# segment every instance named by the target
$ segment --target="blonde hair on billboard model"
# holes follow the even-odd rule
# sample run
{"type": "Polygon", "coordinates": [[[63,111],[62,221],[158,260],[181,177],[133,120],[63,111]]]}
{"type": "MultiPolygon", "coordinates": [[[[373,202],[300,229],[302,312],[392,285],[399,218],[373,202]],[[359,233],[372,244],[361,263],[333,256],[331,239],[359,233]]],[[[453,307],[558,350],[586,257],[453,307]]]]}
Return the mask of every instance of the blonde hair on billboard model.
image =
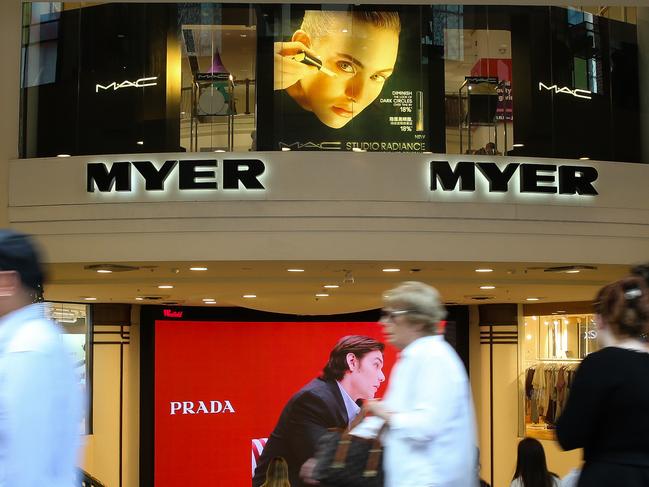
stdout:
{"type": "Polygon", "coordinates": [[[350,12],[346,11],[326,10],[321,11],[317,10],[306,10],[305,14],[300,28],[310,35],[313,38],[320,38],[337,32],[341,24],[347,23],[346,27],[351,33],[353,28],[354,22],[364,22],[379,28],[393,30],[398,34],[401,32],[401,24],[398,12],[382,11],[354,11],[350,12]]]}

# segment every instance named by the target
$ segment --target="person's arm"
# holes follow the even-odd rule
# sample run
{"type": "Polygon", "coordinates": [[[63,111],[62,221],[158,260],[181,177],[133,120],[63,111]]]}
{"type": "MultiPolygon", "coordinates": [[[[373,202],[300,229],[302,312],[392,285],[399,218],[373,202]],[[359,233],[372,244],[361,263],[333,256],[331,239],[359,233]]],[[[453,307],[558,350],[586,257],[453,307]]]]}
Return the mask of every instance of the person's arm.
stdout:
{"type": "Polygon", "coordinates": [[[605,394],[605,377],[606,371],[601,369],[598,357],[590,355],[584,359],[576,372],[569,394],[566,405],[557,423],[556,433],[559,443],[564,450],[569,450],[584,447],[592,434],[599,416],[602,401],[605,394]]]}
{"type": "Polygon", "coordinates": [[[8,353],[5,359],[7,368],[5,387],[7,436],[6,440],[7,456],[5,460],[6,470],[5,485],[13,487],[31,487],[48,484],[45,475],[51,467],[51,432],[56,420],[51,391],[56,384],[51,375],[48,354],[31,351],[8,353]]]}
{"type": "Polygon", "coordinates": [[[416,375],[403,378],[415,382],[414,386],[408,389],[414,391],[413,395],[402,402],[409,405],[407,409],[400,411],[389,411],[389,405],[385,405],[388,412],[387,422],[392,435],[416,442],[426,442],[438,435],[441,430],[448,428],[462,408],[472,408],[468,382],[455,369],[445,366],[445,360],[441,358],[437,361],[434,357],[425,356],[417,358],[421,361],[416,366],[416,375]]]}

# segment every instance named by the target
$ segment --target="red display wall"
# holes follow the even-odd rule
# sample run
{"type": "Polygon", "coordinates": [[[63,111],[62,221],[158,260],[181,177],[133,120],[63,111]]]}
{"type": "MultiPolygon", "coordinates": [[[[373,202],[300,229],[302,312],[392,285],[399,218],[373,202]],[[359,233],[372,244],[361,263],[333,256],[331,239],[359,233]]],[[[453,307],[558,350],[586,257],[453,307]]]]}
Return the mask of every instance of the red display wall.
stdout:
{"type": "MultiPolygon", "coordinates": [[[[204,322],[206,321],[155,321],[155,376],[154,471],[155,487],[177,487],[190,485],[249,486],[251,482],[252,440],[269,436],[284,405],[295,392],[321,372],[335,343],[345,335],[366,335],[383,341],[380,325],[376,323],[340,322],[204,322]]],[[[387,379],[396,357],[395,349],[386,346],[384,372],[387,379]]],[[[382,397],[387,383],[386,379],[376,396],[382,397]]]]}

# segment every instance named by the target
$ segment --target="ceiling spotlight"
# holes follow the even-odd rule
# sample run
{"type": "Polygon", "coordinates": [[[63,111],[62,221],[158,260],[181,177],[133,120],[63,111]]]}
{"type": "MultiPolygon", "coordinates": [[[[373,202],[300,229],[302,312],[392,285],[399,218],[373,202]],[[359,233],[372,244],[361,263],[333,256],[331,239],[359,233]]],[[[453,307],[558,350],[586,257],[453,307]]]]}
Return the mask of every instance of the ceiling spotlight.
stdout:
{"type": "Polygon", "coordinates": [[[172,285],[159,285],[158,288],[161,289],[172,289],[175,287],[172,285]]]}
{"type": "Polygon", "coordinates": [[[339,288],[339,285],[331,284],[326,285],[322,286],[327,289],[334,289],[339,288]]]}
{"type": "Polygon", "coordinates": [[[578,269],[574,269],[572,270],[567,270],[566,273],[573,274],[580,273],[580,270],[578,269]]]}
{"type": "Polygon", "coordinates": [[[216,301],[204,301],[204,304],[209,304],[207,305],[216,304],[216,301]]]}
{"type": "Polygon", "coordinates": [[[289,272],[296,272],[294,273],[304,272],[304,269],[292,268],[286,270],[289,272]]]}
{"type": "Polygon", "coordinates": [[[474,272],[484,273],[493,272],[493,269],[487,268],[479,268],[474,270],[476,271],[474,272]]]}
{"type": "Polygon", "coordinates": [[[206,271],[209,269],[206,267],[190,267],[190,271],[206,271]]]}
{"type": "Polygon", "coordinates": [[[290,151],[292,150],[288,147],[282,147],[281,150],[284,151],[290,151]]]}
{"type": "Polygon", "coordinates": [[[64,158],[71,157],[71,155],[69,154],[59,154],[55,157],[64,158]]]}
{"type": "Polygon", "coordinates": [[[226,152],[226,151],[222,149],[218,149],[213,151],[216,153],[222,153],[226,152]]]}
{"type": "Polygon", "coordinates": [[[590,160],[590,158],[588,157],[580,157],[579,160],[590,160]]]}
{"type": "Polygon", "coordinates": [[[258,297],[254,294],[246,294],[241,297],[248,299],[250,299],[258,297]]]}
{"type": "Polygon", "coordinates": [[[330,295],[327,293],[318,293],[314,295],[317,297],[327,297],[330,295]]]}
{"type": "Polygon", "coordinates": [[[83,299],[87,301],[94,301],[98,299],[95,297],[84,297],[83,299]]]}
{"type": "Polygon", "coordinates": [[[145,299],[142,297],[136,297],[135,300],[138,301],[142,301],[145,299]]]}
{"type": "Polygon", "coordinates": [[[215,299],[213,298],[203,298],[202,301],[204,302],[215,301],[215,299]]]}
{"type": "Polygon", "coordinates": [[[539,301],[540,298],[534,297],[529,297],[525,299],[528,301],[539,301]]]}
{"type": "Polygon", "coordinates": [[[99,269],[95,272],[105,274],[109,274],[113,272],[112,270],[106,269],[99,269]]]}
{"type": "Polygon", "coordinates": [[[522,143],[515,143],[511,146],[514,148],[517,148],[524,147],[524,144],[522,143]]]}
{"type": "Polygon", "coordinates": [[[137,145],[144,145],[144,141],[140,140],[141,141],[137,141],[137,145]]]}
{"type": "Polygon", "coordinates": [[[491,285],[484,285],[479,287],[481,288],[479,289],[486,290],[490,290],[495,289],[495,286],[491,285]]]}
{"type": "Polygon", "coordinates": [[[400,269],[398,268],[385,268],[381,270],[384,272],[400,272],[400,269]]]}

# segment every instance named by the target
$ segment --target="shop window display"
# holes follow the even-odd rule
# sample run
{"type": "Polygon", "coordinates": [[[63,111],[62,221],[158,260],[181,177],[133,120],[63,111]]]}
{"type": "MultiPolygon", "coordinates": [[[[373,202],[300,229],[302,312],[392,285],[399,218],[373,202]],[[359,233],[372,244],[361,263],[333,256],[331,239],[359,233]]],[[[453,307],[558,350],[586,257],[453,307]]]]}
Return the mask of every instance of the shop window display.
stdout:
{"type": "Polygon", "coordinates": [[[604,160],[634,162],[640,161],[638,51],[634,10],[607,7],[594,12],[556,7],[454,5],[350,5],[175,3],[106,3],[30,2],[24,4],[21,79],[21,158],[67,155],[298,150],[374,152],[409,152],[604,160]]]}
{"type": "Polygon", "coordinates": [[[598,349],[596,328],[593,314],[556,314],[542,316],[524,316],[523,335],[520,341],[521,362],[520,391],[522,396],[524,435],[541,439],[554,439],[554,428],[568,397],[576,369],[583,358],[590,353],[598,349]]]}

